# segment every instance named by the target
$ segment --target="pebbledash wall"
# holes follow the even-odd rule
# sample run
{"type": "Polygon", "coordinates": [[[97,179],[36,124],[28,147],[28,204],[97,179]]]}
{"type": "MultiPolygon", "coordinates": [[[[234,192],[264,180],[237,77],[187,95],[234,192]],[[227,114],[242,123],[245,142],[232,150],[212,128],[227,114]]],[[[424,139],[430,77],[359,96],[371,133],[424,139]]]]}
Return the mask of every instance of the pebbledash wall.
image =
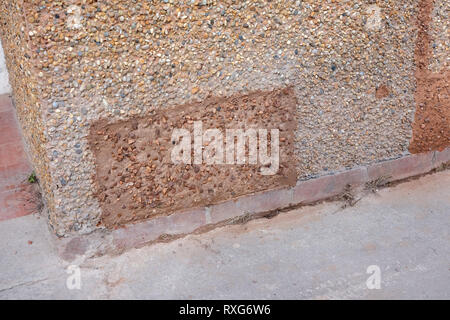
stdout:
{"type": "Polygon", "coordinates": [[[59,1],[4,0],[0,3],[1,33],[16,109],[49,212],[49,221],[57,235],[84,234],[102,228],[113,229],[128,223],[170,214],[181,203],[187,206],[203,206],[252,193],[285,186],[332,173],[416,153],[443,149],[450,145],[448,82],[449,43],[448,22],[449,2],[444,0],[288,1],[221,1],[201,0],[171,1],[123,0],[99,1],[83,0],[59,1]],[[172,145],[159,130],[168,130],[177,125],[190,126],[194,120],[204,120],[210,126],[224,128],[227,124],[279,126],[289,123],[282,131],[282,165],[277,177],[263,177],[253,168],[174,166],[167,164],[164,156],[172,145]]]}

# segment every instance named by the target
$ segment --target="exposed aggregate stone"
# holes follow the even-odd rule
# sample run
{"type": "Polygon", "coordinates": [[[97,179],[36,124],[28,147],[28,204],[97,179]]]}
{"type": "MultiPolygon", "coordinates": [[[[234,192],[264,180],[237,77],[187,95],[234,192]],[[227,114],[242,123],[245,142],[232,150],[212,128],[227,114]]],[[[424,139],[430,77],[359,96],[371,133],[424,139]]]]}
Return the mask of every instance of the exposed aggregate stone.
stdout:
{"type": "Polygon", "coordinates": [[[298,178],[305,179],[332,171],[395,157],[407,153],[414,110],[414,49],[416,40],[415,19],[418,0],[356,1],[352,0],[254,1],[168,0],[164,1],[124,0],[23,1],[3,0],[1,15],[9,25],[1,27],[12,76],[13,86],[22,119],[28,117],[26,130],[36,150],[34,162],[45,185],[46,195],[52,207],[51,224],[60,236],[72,232],[85,233],[95,229],[102,213],[92,191],[94,160],[86,140],[91,122],[106,118],[113,122],[151,114],[157,109],[202,100],[209,96],[221,96],[293,86],[297,95],[299,120],[297,134],[298,178]],[[388,88],[388,94],[376,98],[377,87],[388,88]]]}
{"type": "Polygon", "coordinates": [[[0,4],[0,13],[1,19],[0,28],[7,66],[8,67],[10,84],[14,91],[14,104],[17,109],[17,115],[20,121],[25,140],[27,141],[26,150],[30,156],[36,170],[36,173],[47,196],[47,203],[51,211],[53,208],[53,200],[51,190],[51,175],[48,165],[49,161],[47,156],[47,152],[45,148],[46,138],[44,134],[44,128],[41,109],[42,103],[40,100],[37,84],[36,73],[32,71],[34,66],[31,60],[32,52],[27,32],[27,24],[23,17],[23,3],[20,1],[2,1],[0,4]]]}
{"type": "Polygon", "coordinates": [[[450,67],[450,17],[450,2],[446,0],[434,0],[434,9],[432,15],[430,34],[432,41],[431,47],[432,51],[430,65],[430,70],[433,72],[438,73],[447,69],[450,67]]]}

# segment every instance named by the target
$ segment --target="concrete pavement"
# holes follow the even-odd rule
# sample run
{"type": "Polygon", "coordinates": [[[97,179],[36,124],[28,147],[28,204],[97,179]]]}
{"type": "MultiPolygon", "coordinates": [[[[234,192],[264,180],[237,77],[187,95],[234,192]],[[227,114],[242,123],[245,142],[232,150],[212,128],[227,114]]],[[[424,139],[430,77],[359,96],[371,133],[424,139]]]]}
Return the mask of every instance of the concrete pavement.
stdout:
{"type": "Polygon", "coordinates": [[[450,171],[448,170],[365,195],[352,207],[342,208],[343,202],[330,202],[283,213],[274,218],[254,220],[242,225],[227,226],[201,235],[191,235],[175,241],[131,250],[119,256],[106,256],[88,259],[79,256],[74,262],[67,262],[58,256],[44,218],[37,214],[0,222],[0,299],[107,299],[112,298],[135,299],[363,299],[450,299],[450,171]],[[66,268],[75,264],[80,267],[81,289],[68,290],[66,283],[69,275],[66,268]],[[368,290],[366,280],[373,275],[366,273],[369,266],[379,267],[381,289],[368,290]]]}

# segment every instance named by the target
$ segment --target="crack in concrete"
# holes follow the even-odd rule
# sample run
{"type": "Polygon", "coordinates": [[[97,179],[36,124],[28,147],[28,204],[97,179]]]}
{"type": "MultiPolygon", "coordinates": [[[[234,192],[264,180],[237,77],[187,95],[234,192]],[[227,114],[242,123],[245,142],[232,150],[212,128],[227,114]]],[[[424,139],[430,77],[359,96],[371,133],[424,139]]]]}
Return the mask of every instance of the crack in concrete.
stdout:
{"type": "Polygon", "coordinates": [[[0,288],[0,293],[1,293],[21,287],[26,286],[37,284],[46,281],[51,280],[55,280],[59,278],[55,278],[47,277],[46,278],[30,281],[25,282],[9,286],[10,287],[0,288]]]}

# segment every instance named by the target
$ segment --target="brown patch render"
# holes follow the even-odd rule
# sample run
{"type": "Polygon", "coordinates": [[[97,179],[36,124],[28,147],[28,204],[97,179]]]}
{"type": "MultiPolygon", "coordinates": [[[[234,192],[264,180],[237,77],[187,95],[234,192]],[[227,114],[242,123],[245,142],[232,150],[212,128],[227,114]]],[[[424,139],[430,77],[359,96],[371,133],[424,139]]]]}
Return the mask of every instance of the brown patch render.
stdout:
{"type": "Polygon", "coordinates": [[[375,97],[378,99],[381,99],[385,98],[389,96],[390,91],[387,85],[384,84],[380,86],[376,89],[375,97]]]}
{"type": "Polygon", "coordinates": [[[418,30],[418,36],[415,53],[416,69],[415,73],[416,81],[416,88],[415,97],[416,107],[415,118],[413,124],[413,136],[409,148],[410,153],[420,153],[435,150],[441,151],[450,145],[450,108],[449,85],[449,70],[444,70],[437,74],[430,71],[428,67],[431,54],[430,44],[431,42],[429,31],[431,20],[431,15],[434,5],[434,0],[422,0],[419,5],[417,24],[418,30]]]}
{"type": "Polygon", "coordinates": [[[91,126],[88,140],[95,159],[96,169],[94,179],[97,190],[96,195],[102,208],[102,224],[108,228],[118,227],[128,223],[163,215],[184,209],[205,206],[249,194],[289,186],[294,186],[297,179],[295,168],[296,162],[294,154],[294,134],[297,124],[296,98],[292,87],[268,92],[256,92],[244,95],[237,95],[226,98],[209,98],[202,102],[172,107],[155,112],[151,115],[110,124],[106,119],[98,121],[91,126]],[[174,128],[185,128],[192,134],[194,121],[203,121],[203,131],[212,128],[220,129],[225,136],[225,129],[246,129],[250,128],[279,129],[280,141],[280,165],[277,174],[264,177],[259,171],[260,165],[229,165],[197,165],[173,164],[171,160],[172,132],[174,128]]]}

